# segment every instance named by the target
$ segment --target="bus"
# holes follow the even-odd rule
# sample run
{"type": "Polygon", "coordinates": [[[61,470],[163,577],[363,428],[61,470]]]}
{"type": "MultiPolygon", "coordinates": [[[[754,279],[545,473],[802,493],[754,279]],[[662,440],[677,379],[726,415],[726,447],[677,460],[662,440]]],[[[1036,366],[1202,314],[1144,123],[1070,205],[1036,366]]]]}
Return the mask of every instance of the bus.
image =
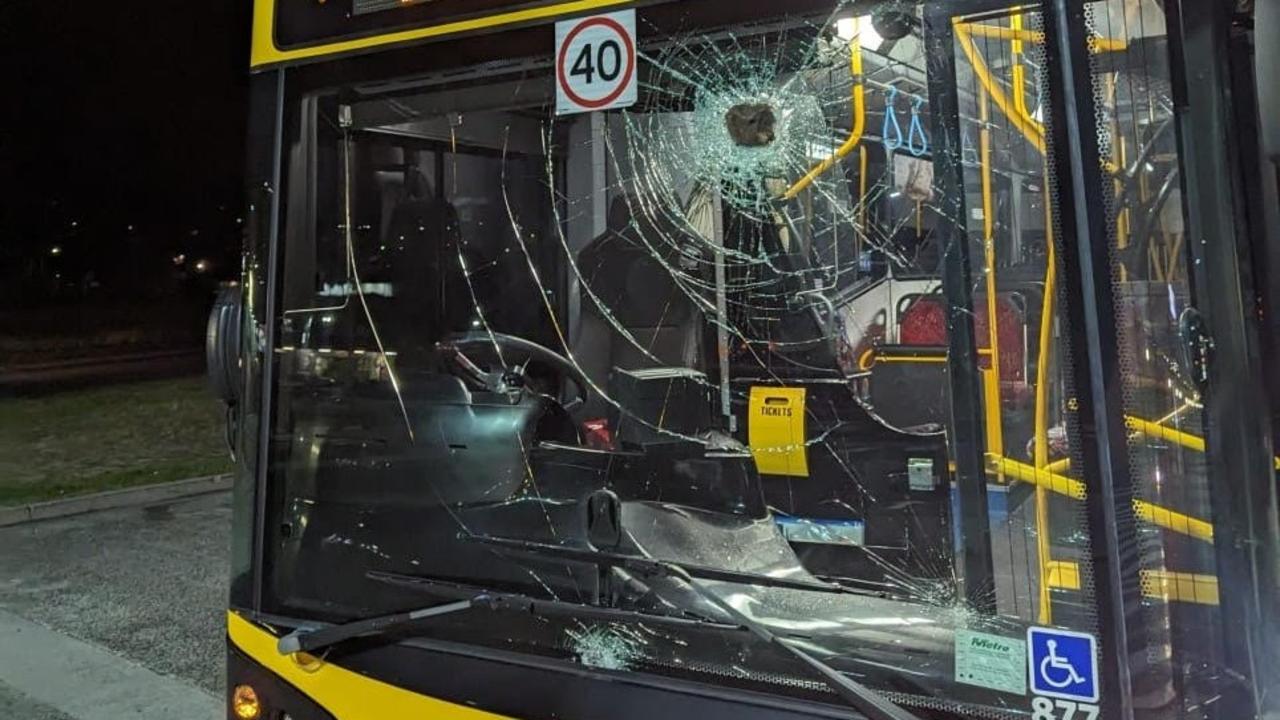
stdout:
{"type": "Polygon", "coordinates": [[[243,720],[783,718],[1114,720],[1272,717],[1280,700],[1276,483],[1278,250],[1276,4],[1141,0],[738,0],[254,0],[242,281],[219,299],[209,325],[209,372],[228,409],[228,440],[236,459],[227,637],[227,717],[243,720]]]}

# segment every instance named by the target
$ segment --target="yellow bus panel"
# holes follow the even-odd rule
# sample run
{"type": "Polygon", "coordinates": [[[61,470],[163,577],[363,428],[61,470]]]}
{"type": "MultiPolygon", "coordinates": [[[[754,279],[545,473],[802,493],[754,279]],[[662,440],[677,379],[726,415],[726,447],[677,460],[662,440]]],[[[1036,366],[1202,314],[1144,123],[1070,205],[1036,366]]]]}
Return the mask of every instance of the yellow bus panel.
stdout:
{"type": "MultiPolygon", "coordinates": [[[[454,34],[495,29],[513,25],[631,4],[635,0],[576,0],[537,7],[508,10],[485,16],[445,22],[439,24],[305,47],[284,49],[277,47],[275,40],[275,6],[280,0],[255,0],[251,49],[251,67],[257,69],[270,66],[366,51],[379,47],[443,37],[454,34]]],[[[548,54],[552,41],[548,39],[548,54]]]]}
{"type": "Polygon", "coordinates": [[[234,612],[228,612],[228,632],[231,642],[249,657],[293,686],[340,720],[385,720],[389,718],[430,718],[434,720],[510,720],[501,716],[425,696],[369,678],[336,665],[313,659],[311,663],[299,662],[295,657],[282,655],[276,649],[277,637],[249,622],[234,612]]]}

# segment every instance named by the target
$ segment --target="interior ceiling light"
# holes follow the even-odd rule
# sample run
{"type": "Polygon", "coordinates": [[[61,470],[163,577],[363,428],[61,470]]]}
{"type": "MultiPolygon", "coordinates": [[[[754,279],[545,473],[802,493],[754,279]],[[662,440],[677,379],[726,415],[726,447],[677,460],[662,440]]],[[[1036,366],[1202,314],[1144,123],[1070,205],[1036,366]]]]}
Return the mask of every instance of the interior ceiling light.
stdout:
{"type": "Polygon", "coordinates": [[[859,39],[863,48],[872,51],[877,51],[885,40],[875,28],[870,14],[858,17],[849,17],[841,18],[836,21],[836,33],[838,37],[847,42],[852,41],[855,37],[859,39]]]}

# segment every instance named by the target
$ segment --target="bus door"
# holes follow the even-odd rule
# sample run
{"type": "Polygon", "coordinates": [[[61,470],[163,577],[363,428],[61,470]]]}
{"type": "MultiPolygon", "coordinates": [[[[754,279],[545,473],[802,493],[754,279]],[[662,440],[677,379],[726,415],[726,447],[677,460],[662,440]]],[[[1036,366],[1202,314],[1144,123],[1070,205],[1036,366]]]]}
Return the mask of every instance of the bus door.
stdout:
{"type": "MultiPolygon", "coordinates": [[[[1248,229],[1232,210],[1231,151],[1222,96],[1227,18],[1178,3],[1054,2],[1033,8],[981,0],[930,4],[925,13],[940,221],[945,225],[943,275],[963,574],[969,598],[998,612],[1024,613],[1041,625],[1067,626],[1099,639],[1103,717],[1251,717],[1263,711],[1265,688],[1274,686],[1274,608],[1272,559],[1275,540],[1274,459],[1249,296],[1248,229]],[[1002,293],[1030,284],[1042,290],[1022,338],[996,303],[1002,293]],[[1011,376],[1009,363],[1030,367],[1024,379],[1011,376]],[[1029,486],[1024,502],[1010,489],[1029,486]]],[[[1056,687],[1071,677],[1037,677],[1031,665],[1034,718],[1069,717],[1076,698],[1056,687]]]]}

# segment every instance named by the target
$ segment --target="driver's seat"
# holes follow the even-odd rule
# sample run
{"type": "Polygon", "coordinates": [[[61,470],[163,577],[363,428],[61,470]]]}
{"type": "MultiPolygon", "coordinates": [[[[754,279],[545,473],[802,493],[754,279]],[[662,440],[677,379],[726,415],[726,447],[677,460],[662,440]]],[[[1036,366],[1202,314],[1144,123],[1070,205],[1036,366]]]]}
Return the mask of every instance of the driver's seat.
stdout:
{"type": "MultiPolygon", "coordinates": [[[[693,290],[679,285],[673,276],[682,260],[680,241],[686,235],[675,227],[631,211],[640,205],[635,197],[620,196],[611,203],[607,229],[578,254],[578,263],[584,286],[581,291],[583,312],[573,354],[596,386],[609,387],[614,368],[630,371],[664,367],[701,369],[701,314],[688,294],[693,290]]],[[[597,397],[587,409],[590,417],[605,417],[609,406],[597,397]]]]}
{"type": "Polygon", "coordinates": [[[378,251],[365,272],[365,282],[389,282],[392,292],[389,311],[374,314],[385,328],[388,345],[403,354],[416,359],[430,355],[434,345],[449,329],[459,325],[461,303],[455,299],[465,296],[456,258],[460,237],[458,213],[451,203],[436,196],[421,170],[413,166],[406,171],[404,195],[391,211],[378,251]]]}

